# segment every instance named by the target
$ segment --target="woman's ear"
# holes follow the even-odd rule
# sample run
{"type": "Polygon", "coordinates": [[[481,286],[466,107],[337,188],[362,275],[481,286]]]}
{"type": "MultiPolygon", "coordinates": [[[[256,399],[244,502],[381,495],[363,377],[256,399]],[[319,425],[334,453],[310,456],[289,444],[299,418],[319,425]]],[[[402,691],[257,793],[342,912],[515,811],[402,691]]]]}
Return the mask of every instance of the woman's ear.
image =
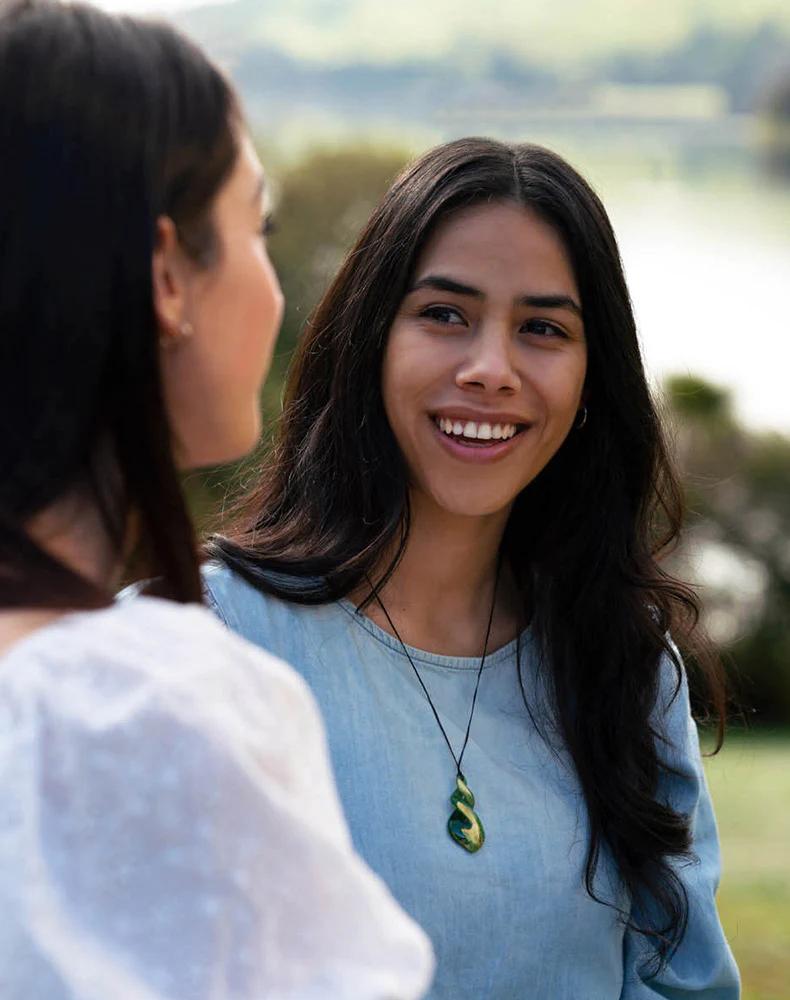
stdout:
{"type": "Polygon", "coordinates": [[[156,236],[152,262],[152,275],[153,305],[159,328],[160,340],[166,343],[178,337],[183,324],[186,310],[186,262],[180,245],[176,228],[172,219],[166,216],[160,216],[156,222],[156,236]]]}

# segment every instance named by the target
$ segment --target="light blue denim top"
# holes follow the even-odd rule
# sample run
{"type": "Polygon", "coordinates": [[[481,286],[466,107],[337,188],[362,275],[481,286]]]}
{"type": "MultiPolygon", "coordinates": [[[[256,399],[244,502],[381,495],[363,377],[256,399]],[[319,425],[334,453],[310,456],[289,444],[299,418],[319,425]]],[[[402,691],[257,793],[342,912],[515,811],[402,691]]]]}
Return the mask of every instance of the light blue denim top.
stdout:
{"type": "MultiPolygon", "coordinates": [[[[487,836],[481,851],[470,855],[450,839],[446,828],[456,767],[401,645],[346,601],[307,607],[266,596],[226,568],[212,565],[204,569],[209,601],[230,628],[290,663],[308,681],[322,709],[339,791],[357,850],[390,887],[399,902],[427,931],[437,952],[438,970],[430,998],[445,1000],[646,1000],[658,997],[733,1000],[739,996],[738,974],[717,917],[714,895],[719,875],[719,852],[714,817],[705,783],[685,683],[673,701],[674,672],[667,667],[660,702],[670,748],[664,755],[680,775],[664,778],[662,793],[678,810],[693,813],[696,862],[678,867],[689,897],[690,921],[684,941],[662,973],[646,980],[642,937],[625,928],[614,909],[593,901],[583,887],[587,819],[577,782],[564,752],[554,753],[530,722],[516,676],[516,641],[487,656],[463,767],[487,836]]],[[[457,755],[462,745],[480,659],[444,656],[409,648],[457,755]]],[[[525,687],[533,712],[542,712],[533,645],[528,631],[519,640],[525,687]]],[[[605,859],[596,883],[599,893],[627,909],[629,905],[605,859]]]]}

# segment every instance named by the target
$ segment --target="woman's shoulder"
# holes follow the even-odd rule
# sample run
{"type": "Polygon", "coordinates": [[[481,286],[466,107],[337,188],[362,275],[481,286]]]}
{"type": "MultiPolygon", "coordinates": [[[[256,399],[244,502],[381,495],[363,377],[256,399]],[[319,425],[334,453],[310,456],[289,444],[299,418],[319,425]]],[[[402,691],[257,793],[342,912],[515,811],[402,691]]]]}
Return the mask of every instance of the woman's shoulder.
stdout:
{"type": "MultiPolygon", "coordinates": [[[[305,643],[321,641],[344,624],[345,614],[336,602],[309,604],[268,593],[262,588],[258,588],[224,563],[208,562],[202,569],[206,602],[227,627],[246,639],[290,661],[298,659],[305,643]]],[[[280,594],[287,595],[290,589],[296,595],[304,591],[305,581],[297,577],[266,570],[266,582],[276,586],[280,594]]]]}
{"type": "Polygon", "coordinates": [[[62,959],[71,953],[58,928],[85,928],[96,948],[91,970],[102,996],[130,995],[131,983],[168,981],[167,995],[198,995],[181,984],[201,982],[206,997],[219,979],[237,978],[245,995],[370,997],[387,994],[417,995],[430,973],[429,948],[421,933],[397,908],[385,888],[357,859],[335,792],[321,720],[305,684],[290,668],[230,633],[207,610],[138,595],[103,610],[68,615],[34,633],[0,661],[0,785],[5,825],[0,851],[0,898],[15,918],[0,951],[22,953],[17,974],[27,984],[55,954],[58,974],[84,983],[84,969],[62,959]],[[220,930],[231,944],[225,950],[212,947],[220,930]],[[106,962],[97,947],[124,960],[106,962]],[[54,923],[46,906],[49,899],[57,902],[54,923]],[[108,893],[108,871],[118,891],[108,893]],[[177,937],[178,947],[161,947],[177,937]]]}
{"type": "Polygon", "coordinates": [[[311,581],[294,575],[268,569],[261,569],[259,574],[261,586],[257,586],[236,570],[221,560],[211,560],[204,563],[201,568],[205,594],[211,603],[216,603],[231,610],[236,607],[242,607],[246,604],[254,604],[257,610],[264,606],[285,611],[310,606],[295,601],[285,599],[290,592],[296,598],[310,588],[311,581]],[[283,597],[275,596],[275,590],[283,597]]]}
{"type": "Polygon", "coordinates": [[[68,614],[19,641],[0,662],[0,684],[6,701],[35,703],[41,711],[50,708],[60,716],[69,714],[98,726],[152,712],[179,717],[182,723],[205,717],[208,704],[253,701],[266,715],[286,709],[300,715],[302,701],[311,700],[302,679],[285,664],[227,631],[206,608],[138,595],[119,601],[105,609],[68,614]]]}
{"type": "MultiPolygon", "coordinates": [[[[658,672],[656,696],[653,717],[661,730],[685,729],[690,716],[690,698],[688,674],[681,651],[671,636],[667,636],[667,647],[661,655],[658,672]]],[[[668,731],[664,735],[671,735],[668,731]]]]}
{"type": "Polygon", "coordinates": [[[201,571],[205,599],[218,617],[228,626],[234,627],[238,618],[243,617],[250,609],[266,614],[275,598],[256,587],[225,563],[218,560],[212,560],[202,564],[201,571]]]}

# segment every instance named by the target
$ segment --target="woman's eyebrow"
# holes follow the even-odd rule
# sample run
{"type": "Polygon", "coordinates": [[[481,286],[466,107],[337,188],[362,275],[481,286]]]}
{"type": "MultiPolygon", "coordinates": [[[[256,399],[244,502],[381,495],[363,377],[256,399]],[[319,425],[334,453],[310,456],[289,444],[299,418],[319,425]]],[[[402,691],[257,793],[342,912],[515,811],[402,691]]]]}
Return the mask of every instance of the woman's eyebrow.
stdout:
{"type": "Polygon", "coordinates": [[[478,298],[485,298],[484,293],[478,289],[461,283],[448,277],[440,275],[428,275],[414,283],[409,292],[411,293],[424,288],[428,288],[439,291],[443,291],[478,298]]]}
{"type": "Polygon", "coordinates": [[[529,306],[546,309],[567,309],[575,313],[581,318],[583,316],[581,307],[572,297],[559,293],[554,294],[528,295],[520,297],[516,300],[516,304],[529,306]]]}
{"type": "MultiPolygon", "coordinates": [[[[415,282],[410,289],[409,294],[425,288],[481,299],[485,299],[485,293],[479,289],[462,283],[443,275],[429,275],[415,282]]],[[[547,309],[567,309],[582,317],[582,310],[580,305],[569,295],[562,293],[546,293],[542,294],[529,294],[517,297],[514,301],[515,304],[547,309]]]]}

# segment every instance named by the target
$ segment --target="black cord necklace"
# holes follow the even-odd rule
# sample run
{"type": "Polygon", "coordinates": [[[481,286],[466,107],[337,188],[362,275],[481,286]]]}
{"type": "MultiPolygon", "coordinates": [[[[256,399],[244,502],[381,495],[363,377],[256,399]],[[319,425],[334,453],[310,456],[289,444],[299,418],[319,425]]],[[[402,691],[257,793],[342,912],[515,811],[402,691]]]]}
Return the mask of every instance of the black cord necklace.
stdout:
{"type": "Polygon", "coordinates": [[[462,769],[462,760],[468,743],[479,687],[488,647],[496,603],[500,566],[498,562],[490,611],[486,632],[483,652],[478,670],[471,708],[460,754],[456,756],[441,720],[424,682],[409,652],[376,589],[366,575],[367,582],[413,670],[422,688],[456,766],[456,788],[449,799],[455,808],[448,820],[448,832],[454,841],[471,853],[478,851],[486,840],[482,823],[474,810],[475,798],[467,784],[462,769]]]}

